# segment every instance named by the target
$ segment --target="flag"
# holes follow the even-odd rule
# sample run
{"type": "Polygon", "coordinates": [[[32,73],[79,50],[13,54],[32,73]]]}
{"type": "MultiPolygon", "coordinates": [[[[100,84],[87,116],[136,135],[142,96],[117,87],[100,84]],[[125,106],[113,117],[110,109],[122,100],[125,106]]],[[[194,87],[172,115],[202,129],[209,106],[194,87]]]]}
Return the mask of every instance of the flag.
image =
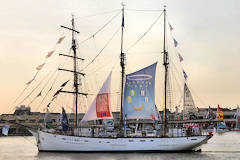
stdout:
{"type": "Polygon", "coordinates": [[[33,80],[34,82],[35,78],[34,76],[34,78],[26,83],[26,85],[28,85],[32,83],[33,80]]]}
{"type": "Polygon", "coordinates": [[[188,77],[184,70],[183,69],[183,74],[186,81],[188,77]]]}
{"type": "Polygon", "coordinates": [[[68,120],[67,115],[65,111],[64,106],[62,109],[61,122],[62,127],[62,131],[67,131],[68,129],[68,120]]]}
{"type": "Polygon", "coordinates": [[[57,44],[59,44],[64,40],[65,36],[64,36],[62,37],[61,37],[58,39],[57,44]]]}
{"type": "Polygon", "coordinates": [[[53,50],[49,52],[48,53],[45,58],[48,58],[52,56],[52,54],[56,51],[54,50],[53,50]]]}
{"type": "Polygon", "coordinates": [[[122,18],[122,27],[124,27],[124,15],[122,18]]]}
{"type": "Polygon", "coordinates": [[[45,64],[45,63],[42,64],[36,67],[37,70],[41,70],[45,64]]]}
{"type": "Polygon", "coordinates": [[[26,83],[26,85],[28,85],[32,83],[32,81],[34,81],[37,75],[37,73],[36,73],[33,78],[33,79],[26,83]]]}
{"type": "Polygon", "coordinates": [[[215,134],[216,132],[216,122],[214,125],[212,134],[215,134]]]}
{"type": "Polygon", "coordinates": [[[175,48],[176,47],[178,46],[178,43],[174,37],[173,39],[175,48]]]}
{"type": "Polygon", "coordinates": [[[152,114],[151,117],[153,120],[157,120],[154,114],[152,114]]]}
{"type": "Polygon", "coordinates": [[[59,89],[53,96],[54,97],[58,95],[61,91],[63,88],[59,89]]]}
{"type": "Polygon", "coordinates": [[[183,57],[179,54],[181,53],[178,53],[178,56],[181,63],[183,61],[183,57]]]}
{"type": "Polygon", "coordinates": [[[8,134],[8,130],[9,132],[10,125],[5,124],[2,129],[2,134],[7,136],[8,134]]]}
{"type": "Polygon", "coordinates": [[[223,111],[222,113],[222,108],[220,108],[219,104],[218,106],[218,110],[217,108],[218,114],[218,120],[224,120],[223,111]]]}
{"type": "Polygon", "coordinates": [[[42,91],[36,96],[38,97],[42,95],[42,91]]]}
{"type": "Polygon", "coordinates": [[[169,25],[170,31],[174,30],[173,29],[173,28],[170,23],[168,23],[169,25]]]}
{"type": "Polygon", "coordinates": [[[60,87],[62,87],[66,86],[66,85],[69,81],[68,79],[67,81],[63,83],[60,87]]]}
{"type": "Polygon", "coordinates": [[[46,106],[49,107],[50,107],[51,103],[51,102],[46,106]]]}

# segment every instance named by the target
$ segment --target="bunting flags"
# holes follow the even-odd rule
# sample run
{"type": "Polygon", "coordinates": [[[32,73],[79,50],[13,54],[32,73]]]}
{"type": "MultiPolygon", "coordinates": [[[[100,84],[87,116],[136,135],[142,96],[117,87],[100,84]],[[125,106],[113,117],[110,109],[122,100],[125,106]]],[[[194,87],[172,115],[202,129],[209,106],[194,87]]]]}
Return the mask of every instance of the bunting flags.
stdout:
{"type": "Polygon", "coordinates": [[[40,65],[35,68],[38,70],[38,71],[42,69],[45,64],[46,63],[44,63],[40,65]]]}
{"type": "Polygon", "coordinates": [[[62,87],[66,86],[66,85],[69,81],[68,79],[67,81],[63,83],[60,87],[62,87]]]}
{"type": "Polygon", "coordinates": [[[36,96],[38,97],[42,95],[42,91],[40,91],[40,93],[36,96]]]}
{"type": "Polygon", "coordinates": [[[170,23],[168,23],[169,25],[170,31],[174,30],[173,29],[173,28],[170,23]]]}
{"type": "Polygon", "coordinates": [[[51,102],[46,106],[49,108],[51,104],[51,102]]]}
{"type": "Polygon", "coordinates": [[[181,63],[183,61],[183,57],[179,54],[181,53],[178,53],[178,56],[181,63]]]}
{"type": "Polygon", "coordinates": [[[63,88],[60,89],[52,96],[55,97],[61,92],[63,88]]]}
{"type": "Polygon", "coordinates": [[[59,44],[64,40],[65,36],[64,36],[62,37],[61,37],[58,39],[57,44],[59,44]]]}
{"type": "Polygon", "coordinates": [[[178,43],[174,37],[173,39],[175,48],[176,47],[178,46],[178,43]]]}
{"type": "Polygon", "coordinates": [[[184,70],[183,69],[183,74],[186,81],[188,77],[184,70]]]}
{"type": "Polygon", "coordinates": [[[48,53],[45,58],[47,59],[48,58],[52,56],[52,54],[56,51],[54,50],[53,50],[49,52],[48,53]]]}
{"type": "Polygon", "coordinates": [[[28,85],[32,83],[35,79],[35,76],[34,78],[26,83],[26,85],[28,85]]]}

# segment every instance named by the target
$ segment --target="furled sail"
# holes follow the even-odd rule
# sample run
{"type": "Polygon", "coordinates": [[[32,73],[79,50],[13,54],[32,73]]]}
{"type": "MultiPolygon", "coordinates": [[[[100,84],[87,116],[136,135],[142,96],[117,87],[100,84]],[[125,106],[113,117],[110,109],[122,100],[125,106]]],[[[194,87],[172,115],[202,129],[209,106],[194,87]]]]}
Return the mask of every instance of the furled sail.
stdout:
{"type": "Polygon", "coordinates": [[[126,75],[126,80],[124,94],[124,99],[123,116],[127,118],[128,119],[149,119],[158,120],[158,116],[156,112],[157,112],[155,106],[155,74],[157,62],[147,67],[133,73],[126,75]]]}
{"type": "Polygon", "coordinates": [[[101,89],[95,98],[90,107],[88,111],[84,116],[82,120],[82,122],[86,121],[102,119],[113,119],[113,118],[110,106],[110,94],[111,80],[111,76],[112,72],[111,72],[106,80],[103,85],[101,89]]]}
{"type": "Polygon", "coordinates": [[[183,107],[184,111],[183,113],[184,113],[183,117],[186,121],[186,119],[191,119],[191,116],[194,116],[196,111],[196,109],[193,98],[192,97],[191,93],[186,83],[184,85],[184,109],[183,107]]]}

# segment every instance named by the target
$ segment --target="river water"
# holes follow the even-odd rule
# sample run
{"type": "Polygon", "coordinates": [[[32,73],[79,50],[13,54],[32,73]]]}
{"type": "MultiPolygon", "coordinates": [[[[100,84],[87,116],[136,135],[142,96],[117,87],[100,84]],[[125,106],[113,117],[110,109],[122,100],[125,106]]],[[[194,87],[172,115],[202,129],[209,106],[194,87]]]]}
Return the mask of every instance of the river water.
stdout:
{"type": "Polygon", "coordinates": [[[203,152],[187,153],[39,153],[37,149],[35,139],[32,137],[0,137],[0,160],[39,160],[37,159],[44,160],[168,160],[172,159],[177,160],[192,160],[190,159],[199,160],[207,159],[216,160],[226,160],[224,159],[233,160],[240,160],[240,132],[229,132],[222,134],[215,134],[212,139],[209,140],[207,144],[205,144],[201,147],[203,152]]]}

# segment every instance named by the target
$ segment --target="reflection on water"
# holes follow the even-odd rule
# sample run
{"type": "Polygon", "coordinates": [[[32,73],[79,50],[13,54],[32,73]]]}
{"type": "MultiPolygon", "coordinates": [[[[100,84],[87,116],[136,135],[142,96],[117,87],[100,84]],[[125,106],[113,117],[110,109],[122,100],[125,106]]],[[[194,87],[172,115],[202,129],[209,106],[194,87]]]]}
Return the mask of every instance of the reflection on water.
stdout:
{"type": "Polygon", "coordinates": [[[190,153],[53,153],[43,152],[39,153],[35,145],[36,143],[33,137],[0,137],[0,147],[1,145],[0,154],[0,160],[2,159],[13,160],[17,159],[30,160],[77,160],[81,159],[82,160],[157,160],[176,159],[183,160],[192,159],[196,160],[209,159],[214,159],[218,160],[225,159],[240,159],[240,132],[229,132],[221,135],[217,134],[206,144],[202,146],[202,152],[190,153]]]}

